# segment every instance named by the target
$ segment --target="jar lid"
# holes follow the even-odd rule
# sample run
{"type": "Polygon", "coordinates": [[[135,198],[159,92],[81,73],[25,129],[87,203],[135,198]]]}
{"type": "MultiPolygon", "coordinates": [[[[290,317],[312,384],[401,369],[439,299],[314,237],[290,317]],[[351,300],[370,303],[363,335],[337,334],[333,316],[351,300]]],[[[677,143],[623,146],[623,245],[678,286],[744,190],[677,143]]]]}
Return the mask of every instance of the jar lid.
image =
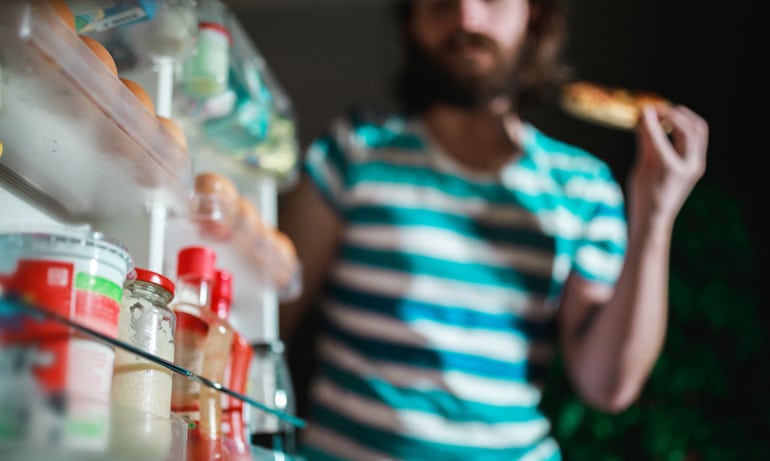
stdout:
{"type": "Polygon", "coordinates": [[[171,294],[175,294],[174,293],[175,286],[172,280],[165,276],[156,272],[145,269],[139,268],[135,268],[136,276],[136,281],[141,281],[155,284],[170,292],[171,294]]]}
{"type": "Polygon", "coordinates": [[[210,21],[200,21],[198,25],[199,30],[209,30],[217,32],[223,36],[228,40],[228,45],[232,47],[232,36],[228,28],[222,24],[216,22],[210,21]]]}
{"type": "Polygon", "coordinates": [[[30,228],[26,226],[9,226],[0,231],[0,272],[12,272],[19,259],[31,257],[70,261],[79,260],[109,266],[121,276],[111,280],[122,287],[134,279],[134,260],[124,245],[103,233],[85,228],[68,229],[52,226],[45,226],[30,228]]]}

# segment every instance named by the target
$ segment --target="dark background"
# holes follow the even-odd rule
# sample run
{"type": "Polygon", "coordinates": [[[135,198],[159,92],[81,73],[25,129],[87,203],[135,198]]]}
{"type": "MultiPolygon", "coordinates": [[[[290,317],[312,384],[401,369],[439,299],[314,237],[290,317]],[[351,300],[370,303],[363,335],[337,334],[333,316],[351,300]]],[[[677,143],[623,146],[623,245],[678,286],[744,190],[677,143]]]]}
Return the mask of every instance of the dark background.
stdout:
{"type": "MultiPolygon", "coordinates": [[[[562,378],[556,378],[546,394],[545,408],[555,420],[556,433],[570,454],[565,459],[586,460],[705,460],[770,459],[765,440],[770,431],[768,398],[768,312],[760,306],[767,256],[763,172],[765,150],[758,140],[764,129],[762,73],[766,51],[755,55],[751,45],[760,42],[757,13],[748,3],[687,0],[568,1],[571,39],[566,56],[579,78],[637,89],[653,90],[702,114],[711,125],[707,172],[683,210],[674,236],[672,256],[671,316],[666,347],[639,405],[619,416],[601,415],[582,407],[562,378]]],[[[229,1],[294,104],[303,148],[325,129],[330,119],[352,105],[388,106],[391,102],[389,85],[400,56],[388,0],[262,0],[257,2],[229,1]]],[[[635,150],[633,134],[593,126],[566,116],[553,101],[529,117],[544,132],[587,149],[607,161],[619,179],[624,182],[635,150]]],[[[300,415],[304,416],[306,384],[313,367],[308,352],[312,346],[315,317],[310,317],[290,347],[290,364],[297,391],[300,415]]]]}
{"type": "MultiPolygon", "coordinates": [[[[759,85],[767,52],[754,53],[763,29],[754,27],[760,20],[755,9],[746,2],[720,2],[713,0],[595,0],[588,2],[568,1],[571,40],[565,54],[578,77],[638,89],[654,90],[674,101],[690,106],[709,121],[711,128],[708,170],[703,182],[717,184],[744,203],[758,205],[759,167],[764,164],[758,145],[750,141],[766,118],[758,101],[765,98],[765,90],[759,85]]],[[[391,12],[391,1],[382,0],[228,0],[295,105],[302,146],[323,131],[330,119],[352,105],[367,104],[386,106],[391,103],[390,82],[400,57],[391,12]]],[[[566,117],[553,102],[530,118],[544,131],[585,148],[607,160],[620,177],[624,177],[634,153],[633,137],[629,134],[594,126],[566,117]]],[[[758,212],[748,216],[757,232],[764,221],[758,212]]]]}

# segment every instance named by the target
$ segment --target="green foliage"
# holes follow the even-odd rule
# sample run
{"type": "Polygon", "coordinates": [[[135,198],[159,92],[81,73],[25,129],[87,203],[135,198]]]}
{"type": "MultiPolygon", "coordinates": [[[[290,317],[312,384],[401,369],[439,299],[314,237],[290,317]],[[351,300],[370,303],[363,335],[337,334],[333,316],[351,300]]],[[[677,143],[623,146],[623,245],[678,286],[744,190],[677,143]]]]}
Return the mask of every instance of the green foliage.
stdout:
{"type": "Polygon", "coordinates": [[[757,247],[751,240],[742,212],[736,201],[720,189],[697,187],[683,209],[675,226],[671,256],[669,321],[664,349],[638,401],[623,413],[611,415],[592,410],[578,399],[566,381],[560,356],[553,363],[551,379],[545,391],[543,409],[554,422],[555,435],[562,446],[564,459],[568,461],[761,461],[770,460],[770,399],[765,397],[770,387],[768,360],[770,350],[764,338],[769,326],[767,309],[760,311],[757,296],[757,247]]]}

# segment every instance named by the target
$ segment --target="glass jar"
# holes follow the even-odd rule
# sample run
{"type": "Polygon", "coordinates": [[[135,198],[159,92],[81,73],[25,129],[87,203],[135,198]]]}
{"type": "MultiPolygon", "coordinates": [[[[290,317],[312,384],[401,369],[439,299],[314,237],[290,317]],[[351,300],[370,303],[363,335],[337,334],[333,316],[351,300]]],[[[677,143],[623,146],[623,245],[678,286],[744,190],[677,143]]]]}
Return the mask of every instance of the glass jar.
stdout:
{"type": "MultiPolygon", "coordinates": [[[[278,340],[265,343],[252,343],[253,356],[249,368],[249,375],[247,383],[247,395],[252,398],[275,409],[291,415],[295,415],[295,396],[284,351],[284,344],[278,340]]],[[[293,426],[274,415],[244,404],[244,420],[251,444],[263,448],[279,453],[291,455],[296,454],[296,434],[293,426]]]]}
{"type": "MultiPolygon", "coordinates": [[[[117,348],[112,382],[111,397],[114,410],[123,408],[158,417],[157,419],[137,419],[135,424],[121,424],[112,431],[112,448],[124,446],[153,459],[163,459],[171,448],[172,436],[167,420],[170,416],[172,388],[172,372],[162,365],[143,358],[121,348],[117,348]]],[[[168,278],[158,273],[143,269],[136,269],[136,279],[125,287],[119,316],[118,339],[167,361],[174,361],[174,334],[176,326],[176,315],[168,306],[174,295],[174,283],[168,278]]],[[[119,417],[116,411],[112,417],[119,417]]]]}

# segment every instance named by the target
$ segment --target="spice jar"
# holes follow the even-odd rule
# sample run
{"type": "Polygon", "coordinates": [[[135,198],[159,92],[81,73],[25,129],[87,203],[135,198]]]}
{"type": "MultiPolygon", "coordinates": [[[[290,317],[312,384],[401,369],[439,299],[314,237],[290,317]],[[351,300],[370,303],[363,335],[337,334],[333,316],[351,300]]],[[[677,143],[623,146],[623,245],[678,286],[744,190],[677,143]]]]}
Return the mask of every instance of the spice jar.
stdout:
{"type": "MultiPolygon", "coordinates": [[[[113,431],[113,445],[128,445],[155,459],[162,459],[171,447],[170,418],[172,386],[172,372],[162,365],[143,358],[118,347],[116,354],[111,393],[114,417],[123,408],[127,414],[139,415],[121,419],[120,428],[113,431]]],[[[137,268],[136,279],[126,286],[123,295],[118,327],[118,339],[122,341],[168,361],[174,361],[174,335],[176,324],[176,314],[167,306],[174,296],[174,283],[168,278],[156,272],[137,268]]]]}

